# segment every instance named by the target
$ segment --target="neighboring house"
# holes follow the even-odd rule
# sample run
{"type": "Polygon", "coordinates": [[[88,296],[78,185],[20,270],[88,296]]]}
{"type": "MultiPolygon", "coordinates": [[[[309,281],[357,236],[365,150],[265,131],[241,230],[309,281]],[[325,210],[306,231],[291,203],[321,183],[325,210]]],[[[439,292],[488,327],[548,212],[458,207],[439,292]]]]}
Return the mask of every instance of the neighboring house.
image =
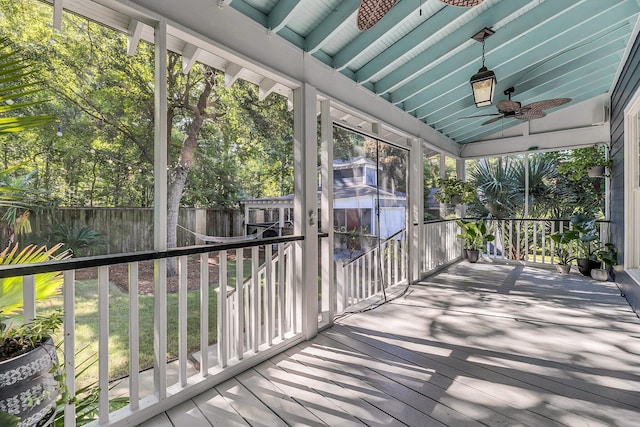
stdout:
{"type": "MultiPolygon", "coordinates": [[[[350,231],[355,230],[384,239],[406,227],[406,209],[407,203],[406,194],[395,190],[395,180],[384,173],[372,160],[360,157],[344,161],[338,160],[334,161],[334,226],[335,230],[350,231]],[[379,206],[379,227],[375,212],[379,206]]],[[[292,219],[293,201],[293,194],[287,196],[243,200],[247,225],[263,229],[277,222],[282,229],[292,219]]],[[[320,191],[317,198],[320,199],[320,191]]]]}

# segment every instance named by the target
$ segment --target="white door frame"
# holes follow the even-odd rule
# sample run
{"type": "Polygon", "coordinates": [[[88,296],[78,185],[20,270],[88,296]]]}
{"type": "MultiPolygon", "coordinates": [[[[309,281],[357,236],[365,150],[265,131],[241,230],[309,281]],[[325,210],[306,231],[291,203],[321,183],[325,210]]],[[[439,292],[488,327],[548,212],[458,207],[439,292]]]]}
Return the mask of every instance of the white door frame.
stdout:
{"type": "Polygon", "coordinates": [[[640,89],[639,89],[624,110],[624,216],[625,237],[624,246],[624,267],[631,277],[640,277],[640,240],[640,224],[638,220],[640,216],[640,112],[640,89]]]}

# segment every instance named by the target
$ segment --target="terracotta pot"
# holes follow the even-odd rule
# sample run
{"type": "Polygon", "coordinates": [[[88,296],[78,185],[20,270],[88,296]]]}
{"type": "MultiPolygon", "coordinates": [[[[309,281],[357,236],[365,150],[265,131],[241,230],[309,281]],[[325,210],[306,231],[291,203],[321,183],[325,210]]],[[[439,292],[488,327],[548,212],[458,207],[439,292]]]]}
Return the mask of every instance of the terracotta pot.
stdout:
{"type": "Polygon", "coordinates": [[[19,426],[44,426],[51,422],[55,414],[56,408],[56,401],[58,394],[58,384],[50,371],[53,365],[57,365],[56,349],[50,337],[45,343],[26,353],[0,363],[0,411],[5,412],[20,418],[19,426]]]}
{"type": "Polygon", "coordinates": [[[571,266],[572,265],[565,265],[557,264],[556,267],[557,271],[562,274],[567,274],[570,272],[571,266]]]}
{"type": "Polygon", "coordinates": [[[479,250],[477,250],[465,249],[465,255],[467,260],[471,263],[475,263],[478,261],[479,257],[479,250]]]}
{"type": "Polygon", "coordinates": [[[595,268],[593,269],[592,269],[590,274],[593,279],[600,281],[607,281],[608,279],[608,271],[605,269],[595,268]]]}

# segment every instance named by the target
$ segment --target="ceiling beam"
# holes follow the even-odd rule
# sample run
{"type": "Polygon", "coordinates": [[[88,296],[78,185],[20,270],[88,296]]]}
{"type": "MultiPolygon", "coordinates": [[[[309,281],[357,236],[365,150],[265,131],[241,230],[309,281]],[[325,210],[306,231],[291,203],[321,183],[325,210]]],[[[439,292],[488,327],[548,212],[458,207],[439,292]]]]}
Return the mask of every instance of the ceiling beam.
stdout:
{"type": "Polygon", "coordinates": [[[435,44],[446,43],[438,33],[446,26],[452,27],[457,25],[459,18],[465,14],[466,10],[462,8],[450,7],[444,7],[432,15],[420,25],[390,46],[366,64],[356,71],[356,80],[361,83],[370,81],[379,74],[391,68],[408,55],[413,55],[426,54],[429,48],[433,48],[435,44]]]}
{"type": "MultiPolygon", "coordinates": [[[[608,68],[613,62],[618,62],[625,47],[624,40],[617,40],[612,43],[601,47],[588,54],[577,58],[572,56],[570,62],[555,68],[540,68],[540,75],[535,75],[533,79],[524,79],[520,81],[513,79],[500,87],[510,86],[515,88],[515,92],[512,96],[514,100],[519,101],[524,105],[534,101],[533,99],[549,92],[551,98],[560,97],[567,97],[565,91],[571,90],[572,86],[578,86],[583,84],[589,74],[608,68]]],[[[481,114],[489,109],[478,109],[471,104],[469,85],[465,85],[440,101],[447,106],[434,111],[435,104],[422,107],[415,112],[415,116],[426,121],[434,127],[453,131],[457,123],[451,123],[451,119],[481,114]]],[[[500,99],[507,98],[500,94],[500,99]]]]}
{"type": "MultiPolygon", "coordinates": [[[[628,19],[631,9],[627,7],[614,7],[601,14],[596,10],[583,10],[580,19],[576,19],[573,14],[564,18],[554,19],[539,27],[536,32],[529,35],[539,38],[539,34],[553,34],[536,44],[530,43],[530,37],[521,37],[511,42],[515,36],[506,31],[494,34],[499,47],[487,54],[487,63],[495,65],[491,67],[498,77],[499,89],[516,85],[520,85],[524,76],[531,78],[537,75],[530,72],[550,61],[549,67],[553,65],[554,58],[558,58],[558,62],[564,62],[564,56],[558,56],[558,44],[565,46],[563,50],[568,56],[578,58],[581,53],[587,58],[589,51],[609,42],[628,37],[628,19]],[[582,25],[592,20],[610,24],[596,33],[585,37],[582,25]]],[[[433,69],[421,79],[420,89],[410,91],[418,81],[391,94],[394,101],[403,99],[405,111],[416,111],[416,115],[424,117],[423,112],[433,112],[433,106],[455,90],[460,99],[465,99],[470,113],[476,109],[468,95],[468,77],[476,72],[478,63],[468,62],[463,59],[453,58],[433,69]],[[442,83],[445,79],[449,82],[460,82],[442,91],[442,83]],[[415,110],[422,108],[420,114],[415,110]],[[432,94],[437,89],[437,95],[432,94]]],[[[594,54],[591,60],[597,59],[599,55],[594,54]]],[[[514,28],[520,26],[514,20],[514,28]]]]}
{"type": "Polygon", "coordinates": [[[310,53],[313,53],[321,49],[324,44],[329,40],[331,36],[340,30],[344,25],[353,25],[360,1],[361,0],[343,0],[327,17],[308,34],[305,40],[304,50],[310,53]]]}
{"type": "MultiPolygon", "coordinates": [[[[590,73],[611,65],[611,55],[615,55],[624,50],[626,42],[624,35],[610,41],[592,51],[593,45],[577,48],[573,47],[561,55],[550,60],[538,61],[533,61],[530,67],[526,67],[518,71],[513,72],[511,77],[507,77],[498,87],[497,92],[500,97],[501,88],[510,87],[515,87],[514,99],[522,102],[529,103],[527,97],[538,95],[543,91],[549,81],[557,86],[573,80],[577,85],[590,73]],[[604,57],[608,57],[607,61],[602,61],[604,57]],[[548,81],[543,79],[548,77],[548,81]]],[[[447,122],[452,118],[475,115],[487,110],[478,109],[471,105],[469,88],[468,83],[460,87],[453,89],[443,97],[439,97],[441,105],[447,104],[439,108],[430,102],[415,111],[415,116],[436,127],[442,127],[441,122],[447,122]]]]}
{"type": "MultiPolygon", "coordinates": [[[[557,45],[550,44],[547,39],[553,39],[557,34],[556,26],[568,12],[566,4],[559,2],[546,2],[532,9],[510,22],[508,26],[501,29],[495,29],[496,33],[486,41],[486,66],[495,72],[500,83],[504,76],[498,73],[498,66],[507,67],[511,72],[521,69],[527,65],[514,66],[514,62],[523,62],[523,57],[520,52],[538,48],[539,45],[545,45],[551,54],[557,51],[557,45]],[[531,40],[540,38],[534,35],[537,30],[546,36],[534,44],[531,40]],[[526,24],[533,19],[538,24],[531,26],[526,24]],[[530,28],[524,33],[521,28],[530,28]]],[[[458,82],[457,88],[468,84],[469,77],[476,73],[481,64],[481,47],[477,42],[473,41],[466,44],[466,48],[457,55],[452,56],[432,67],[415,75],[407,82],[400,86],[396,86],[392,94],[392,99],[394,103],[402,102],[412,111],[424,105],[433,95],[433,88],[440,95],[443,80],[458,82]]],[[[579,17],[573,18],[573,22],[569,28],[586,19],[587,12],[583,10],[579,17]]],[[[382,82],[376,85],[377,90],[383,90],[382,82]]],[[[563,26],[560,32],[564,33],[567,27],[563,26]]],[[[585,34],[580,34],[583,39],[585,34]]]]}
{"type": "MultiPolygon", "coordinates": [[[[468,21],[465,26],[469,31],[457,31],[450,34],[439,42],[420,54],[411,61],[399,67],[392,73],[377,81],[375,85],[377,95],[391,92],[410,82],[432,67],[434,63],[438,63],[441,57],[446,56],[452,51],[459,49],[460,45],[466,45],[469,49],[474,43],[478,53],[477,57],[480,58],[480,49],[477,43],[469,38],[482,27],[489,27],[515,13],[520,9],[528,4],[529,0],[511,0],[499,3],[500,7],[491,7],[483,13],[468,21]]],[[[371,70],[366,66],[356,72],[358,82],[366,80],[376,73],[377,69],[371,70]]],[[[496,37],[499,33],[491,37],[496,37]]]]}
{"type": "Polygon", "coordinates": [[[268,15],[267,20],[268,25],[267,28],[276,33],[280,31],[288,23],[296,9],[300,4],[300,0],[280,0],[268,15]]]}
{"type": "MultiPolygon", "coordinates": [[[[340,70],[345,69],[371,49],[380,38],[384,37],[387,32],[393,31],[399,27],[413,15],[417,14],[423,7],[418,3],[407,1],[400,1],[385,15],[384,19],[378,22],[377,24],[365,31],[360,32],[358,36],[348,44],[333,57],[333,68],[340,70]]],[[[412,37],[415,38],[414,46],[427,39],[429,32],[437,30],[431,26],[427,26],[426,22],[420,26],[424,26],[423,31],[417,29],[406,35],[402,38],[412,37]]],[[[446,6],[440,2],[433,2],[424,5],[424,20],[429,21],[430,17],[442,10],[446,6]]],[[[443,22],[447,22],[447,20],[462,13],[460,8],[447,8],[450,12],[448,17],[443,17],[443,22]]],[[[385,55],[388,49],[381,54],[385,55]]]]}
{"type": "Polygon", "coordinates": [[[609,123],[573,129],[547,132],[541,133],[476,142],[472,144],[465,144],[461,150],[461,158],[468,159],[501,156],[519,154],[527,152],[555,151],[563,149],[570,149],[601,144],[609,144],[610,136],[610,128],[609,123]]]}

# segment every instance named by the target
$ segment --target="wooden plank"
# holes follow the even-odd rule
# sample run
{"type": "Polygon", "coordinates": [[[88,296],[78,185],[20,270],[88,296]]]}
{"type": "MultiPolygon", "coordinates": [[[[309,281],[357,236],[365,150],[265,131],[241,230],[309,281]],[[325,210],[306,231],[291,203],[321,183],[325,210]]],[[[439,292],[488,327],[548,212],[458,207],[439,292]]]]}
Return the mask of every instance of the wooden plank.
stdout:
{"type": "MultiPolygon", "coordinates": [[[[506,380],[490,373],[482,372],[467,364],[451,359],[449,351],[436,347],[435,351],[441,350],[440,355],[430,354],[431,349],[423,348],[419,349],[411,343],[406,344],[412,349],[408,350],[394,342],[389,342],[379,338],[368,340],[358,333],[359,338],[369,344],[395,354],[404,359],[406,363],[410,363],[422,369],[432,369],[440,374],[432,377],[430,382],[446,390],[460,399],[474,399],[473,389],[480,391],[480,394],[475,393],[475,399],[493,410],[502,414],[507,417],[516,419],[527,425],[540,425],[551,426],[560,424],[553,421],[555,417],[532,412],[538,408],[529,407],[530,402],[542,400],[542,396],[529,392],[526,387],[519,389],[501,386],[506,380]]],[[[571,415],[558,410],[555,416],[571,415]]]]}
{"type": "Polygon", "coordinates": [[[211,427],[211,425],[207,419],[192,400],[189,400],[172,408],[166,412],[166,414],[173,426],[198,427],[211,427]]]}
{"type": "MultiPolygon", "coordinates": [[[[558,297],[547,302],[538,295],[524,305],[532,319],[523,322],[514,317],[498,317],[481,305],[486,303],[483,298],[478,308],[450,297],[446,302],[461,311],[444,312],[439,309],[426,310],[416,306],[416,292],[412,292],[410,304],[402,308],[403,320],[388,321],[390,315],[398,312],[396,307],[378,309],[376,318],[361,316],[358,322],[350,322],[350,328],[364,326],[357,335],[362,338],[365,329],[373,332],[372,341],[403,347],[409,355],[421,354],[441,363],[450,365],[452,374],[463,375],[466,384],[478,386],[483,381],[482,387],[497,394],[501,388],[505,391],[514,387],[533,392],[531,399],[550,399],[554,404],[540,405],[536,409],[541,415],[556,419],[559,410],[564,412],[564,418],[574,416],[595,423],[599,420],[607,420],[602,424],[625,424],[624,420],[634,416],[634,402],[640,401],[638,375],[627,378],[635,381],[625,383],[626,378],[606,378],[607,382],[617,387],[604,386],[603,373],[609,369],[613,377],[625,376],[624,372],[639,364],[630,356],[638,351],[625,333],[607,339],[605,334],[617,334],[609,321],[599,324],[596,315],[603,311],[603,307],[593,304],[594,309],[584,309],[583,318],[577,318],[573,306],[591,306],[584,299],[568,298],[568,306],[559,305],[558,297]],[[518,367],[507,369],[489,366],[485,363],[467,363],[486,355],[486,359],[510,362],[521,361],[531,364],[531,368],[518,367]],[[424,339],[424,330],[437,318],[438,341],[424,339]],[[616,349],[606,342],[627,347],[630,351],[617,354],[621,361],[612,358],[608,353],[616,349]],[[437,351],[447,349],[455,356],[441,357],[431,354],[425,344],[437,351]],[[422,328],[415,328],[415,317],[422,319],[422,328]],[[568,363],[579,354],[580,364],[568,363]],[[471,316],[464,310],[478,310],[478,314],[471,316]],[[547,373],[543,375],[530,374],[537,369],[547,373]],[[567,333],[574,333],[574,339],[567,339],[567,333]],[[402,337],[397,337],[397,331],[403,331],[402,337]],[[599,355],[596,347],[603,347],[599,355]],[[591,342],[600,342],[595,348],[591,342]],[[459,325],[468,325],[461,330],[459,325]],[[539,307],[546,304],[545,310],[539,307]]],[[[598,282],[581,279],[579,283],[595,286],[594,293],[599,300],[598,282]]],[[[431,286],[423,291],[437,301],[445,296],[434,296],[434,290],[431,286]]],[[[520,315],[524,308],[519,304],[512,304],[511,312],[520,315]]],[[[625,322],[620,326],[622,331],[637,330],[625,322]]],[[[452,285],[451,297],[456,285],[452,285]]],[[[465,299],[469,296],[459,292],[465,299]]]]}
{"type": "Polygon", "coordinates": [[[174,427],[166,413],[162,413],[147,421],[139,425],[139,427],[174,427]]]}
{"type": "MultiPolygon", "coordinates": [[[[393,396],[398,394],[394,392],[395,383],[381,379],[374,381],[375,373],[364,366],[354,367],[322,358],[323,354],[313,345],[303,346],[303,350],[295,355],[296,360],[309,366],[313,366],[324,371],[324,375],[330,380],[339,384],[344,388],[349,388],[361,399],[385,412],[400,422],[412,426],[442,426],[446,425],[433,418],[429,414],[420,411],[393,396]],[[391,394],[386,393],[389,389],[391,394]]],[[[335,355],[339,358],[344,355],[335,355]]]]}
{"type": "MultiPolygon", "coordinates": [[[[330,363],[332,367],[339,366],[343,372],[361,380],[367,384],[402,402],[409,407],[423,413],[423,417],[430,417],[449,426],[467,426],[482,425],[467,416],[447,406],[441,404],[437,401],[443,396],[444,391],[436,387],[430,389],[430,393],[415,390],[395,380],[389,372],[389,360],[378,360],[351,347],[345,346],[327,338],[324,334],[314,340],[315,345],[305,351],[330,363]]],[[[405,372],[406,375],[416,375],[411,372],[405,372]]]]}
{"type": "Polygon", "coordinates": [[[320,419],[313,414],[283,391],[253,369],[250,369],[235,377],[237,380],[255,395],[256,395],[261,402],[268,406],[270,410],[279,416],[288,425],[314,425],[321,424],[320,419]]]}
{"type": "Polygon", "coordinates": [[[349,426],[356,427],[366,425],[352,416],[346,411],[337,410],[336,405],[321,394],[307,386],[305,378],[290,373],[277,366],[273,361],[267,361],[255,367],[254,370],[267,379],[276,387],[281,390],[327,425],[345,427],[349,426]]]}
{"type": "Polygon", "coordinates": [[[361,361],[371,369],[421,394],[435,399],[459,413],[471,418],[475,418],[488,425],[509,425],[514,424],[516,420],[491,409],[490,407],[475,402],[486,401],[486,396],[474,388],[466,388],[464,395],[457,395],[449,392],[447,387],[442,387],[438,385],[455,379],[448,378],[438,383],[434,382],[434,377],[444,377],[435,369],[422,369],[391,353],[357,340],[341,333],[331,333],[330,337],[340,348],[354,352],[358,352],[363,356],[369,355],[375,360],[368,360],[364,356],[361,361]]]}
{"type": "Polygon", "coordinates": [[[328,377],[323,369],[301,362],[298,357],[303,348],[297,346],[271,359],[276,365],[294,378],[301,377],[305,385],[317,392],[333,403],[342,412],[350,414],[358,419],[363,421],[366,425],[375,427],[394,426],[405,426],[405,425],[377,407],[365,400],[351,387],[344,387],[338,382],[332,380],[328,377]]]}
{"type": "Polygon", "coordinates": [[[223,396],[240,416],[244,418],[251,426],[276,427],[286,427],[287,425],[278,415],[273,412],[253,394],[237,380],[233,378],[215,387],[218,393],[223,396]]]}
{"type": "Polygon", "coordinates": [[[219,394],[214,388],[201,394],[193,399],[194,402],[212,426],[229,427],[240,427],[249,425],[235,410],[224,397],[219,394]]]}

